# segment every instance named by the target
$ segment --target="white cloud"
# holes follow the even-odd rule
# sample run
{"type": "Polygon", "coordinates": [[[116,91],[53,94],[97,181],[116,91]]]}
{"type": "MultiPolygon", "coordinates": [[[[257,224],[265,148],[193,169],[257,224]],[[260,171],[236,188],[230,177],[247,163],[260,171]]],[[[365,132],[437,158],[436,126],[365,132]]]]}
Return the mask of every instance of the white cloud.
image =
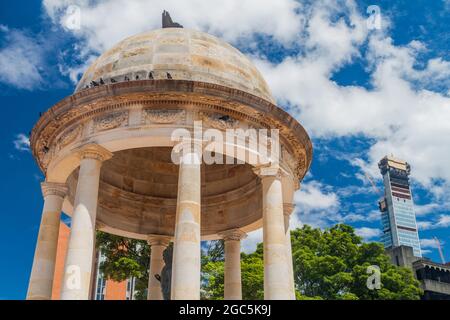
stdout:
{"type": "Polygon", "coordinates": [[[427,230],[431,228],[432,228],[433,225],[431,221],[417,221],[417,225],[419,230],[427,230]]]}
{"type": "Polygon", "coordinates": [[[168,10],[174,21],[181,23],[185,28],[200,30],[216,35],[232,43],[254,48],[258,44],[254,36],[258,34],[269,37],[275,41],[287,46],[292,45],[302,31],[304,22],[301,16],[302,6],[300,2],[293,0],[229,0],[225,1],[213,0],[192,0],[188,1],[178,0],[113,0],[96,2],[85,0],[43,0],[43,7],[47,14],[53,22],[61,27],[62,31],[71,33],[80,40],[73,48],[77,53],[78,62],[70,61],[60,63],[59,68],[63,75],[68,75],[75,84],[81,75],[95,57],[125,38],[146,31],[161,28],[161,15],[163,10],[168,10]],[[80,8],[80,28],[70,30],[65,27],[67,18],[71,13],[66,9],[74,4],[80,8]]]}
{"type": "Polygon", "coordinates": [[[348,214],[343,217],[343,221],[348,222],[361,222],[359,221],[371,222],[376,221],[381,219],[381,214],[378,210],[374,210],[369,212],[369,214],[358,214],[352,213],[348,214]]]}
{"type": "Polygon", "coordinates": [[[247,254],[251,253],[255,251],[257,247],[257,244],[263,241],[263,237],[262,228],[259,229],[252,232],[248,233],[247,238],[243,239],[241,242],[241,251],[247,253],[247,254]]]}
{"type": "Polygon", "coordinates": [[[319,182],[315,181],[311,181],[303,184],[302,185],[301,189],[296,192],[294,196],[294,201],[298,209],[303,212],[309,212],[319,210],[324,210],[337,207],[339,205],[339,201],[338,196],[334,192],[325,190],[328,188],[319,182]]]}
{"type": "Polygon", "coordinates": [[[442,228],[446,228],[450,226],[450,215],[448,214],[441,214],[433,221],[429,220],[425,221],[418,221],[417,224],[419,228],[419,229],[423,230],[434,229],[442,228]]]}
{"type": "MultiPolygon", "coordinates": [[[[369,162],[361,161],[372,175],[379,177],[377,163],[385,154],[392,154],[405,159],[412,164],[414,178],[428,186],[433,179],[440,178],[450,181],[450,172],[447,168],[450,157],[450,149],[442,147],[450,144],[450,98],[443,94],[430,91],[413,89],[413,80],[410,76],[427,78],[428,71],[419,72],[411,67],[415,62],[415,50],[408,46],[399,48],[393,45],[391,39],[380,38],[373,36],[370,41],[369,50],[373,56],[374,70],[372,74],[372,82],[375,88],[371,90],[357,86],[340,86],[330,79],[331,65],[337,62],[326,55],[313,59],[309,56],[289,57],[276,66],[265,61],[258,61],[259,65],[269,82],[274,93],[280,102],[290,105],[290,112],[294,114],[314,137],[341,137],[361,134],[367,137],[377,139],[368,152],[369,162]]],[[[449,72],[443,69],[441,73],[449,72]]]]}
{"type": "Polygon", "coordinates": [[[437,225],[439,227],[446,227],[450,226],[450,215],[440,215],[438,220],[437,225]]]}
{"type": "Polygon", "coordinates": [[[2,25],[0,29],[0,36],[5,38],[5,44],[0,50],[0,82],[22,89],[30,90],[42,85],[43,81],[42,74],[44,63],[44,53],[42,48],[38,42],[24,31],[14,30],[2,25]]]}
{"type": "MultiPolygon", "coordinates": [[[[437,243],[435,239],[420,239],[421,248],[430,248],[437,249],[438,247],[437,243]]],[[[445,244],[442,241],[441,240],[441,245],[445,244]]]]}
{"type": "Polygon", "coordinates": [[[367,241],[380,236],[381,234],[381,230],[378,228],[360,227],[362,228],[357,228],[355,229],[355,233],[360,236],[364,238],[363,239],[367,241]]]}
{"type": "Polygon", "coordinates": [[[81,30],[74,30],[76,35],[86,40],[86,44],[90,50],[100,52],[112,46],[124,38],[139,33],[161,27],[161,15],[163,10],[168,10],[174,21],[181,23],[185,28],[196,29],[219,35],[226,40],[232,42],[245,38],[252,38],[257,33],[264,35],[271,36],[284,43],[288,43],[295,39],[302,27],[302,22],[297,16],[302,4],[293,0],[229,0],[225,1],[211,0],[192,0],[188,1],[178,0],[115,0],[96,2],[84,0],[73,1],[63,0],[43,0],[45,10],[55,23],[61,23],[66,15],[67,5],[78,5],[81,11],[81,30]]]}
{"type": "Polygon", "coordinates": [[[291,219],[291,224],[292,228],[301,227],[303,223],[316,227],[324,227],[329,225],[330,221],[335,221],[340,219],[337,212],[340,203],[337,194],[331,190],[331,187],[316,181],[308,181],[310,182],[303,183],[300,189],[294,195],[295,210],[291,219]]]}
{"type": "Polygon", "coordinates": [[[442,205],[441,205],[437,203],[427,203],[429,204],[419,205],[415,204],[414,209],[416,216],[424,216],[434,212],[438,210],[442,209],[442,205]]]}
{"type": "Polygon", "coordinates": [[[19,134],[18,133],[13,141],[13,142],[15,149],[19,150],[20,151],[30,151],[30,142],[29,137],[22,133],[19,134]]]}

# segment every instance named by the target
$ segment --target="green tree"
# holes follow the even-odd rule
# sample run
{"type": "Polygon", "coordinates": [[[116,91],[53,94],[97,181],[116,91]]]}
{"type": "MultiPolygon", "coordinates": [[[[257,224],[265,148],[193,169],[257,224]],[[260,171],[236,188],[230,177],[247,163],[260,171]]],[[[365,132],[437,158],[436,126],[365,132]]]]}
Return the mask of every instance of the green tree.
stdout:
{"type": "Polygon", "coordinates": [[[385,253],[382,245],[378,243],[363,243],[361,238],[355,234],[354,229],[349,225],[339,224],[331,228],[323,230],[305,226],[292,232],[292,246],[294,266],[294,272],[296,288],[301,296],[312,297],[319,297],[325,299],[419,299],[421,294],[418,281],[414,277],[410,269],[397,267],[391,263],[389,258],[385,253]],[[370,290],[367,286],[367,279],[371,274],[367,274],[367,268],[372,265],[378,266],[381,272],[381,290],[370,290]]]}
{"type": "Polygon", "coordinates": [[[97,249],[101,250],[105,260],[100,263],[100,272],[108,279],[120,282],[132,277],[136,277],[135,294],[135,299],[142,300],[146,299],[146,295],[148,283],[148,277],[150,249],[146,241],[130,239],[98,231],[97,234],[96,243],[97,249]]]}
{"type": "Polygon", "coordinates": [[[264,273],[263,250],[263,244],[259,243],[255,252],[250,254],[241,253],[241,266],[242,288],[242,294],[244,300],[262,300],[264,297],[264,273]]]}
{"type": "MultiPolygon", "coordinates": [[[[351,226],[339,224],[328,229],[312,228],[306,225],[291,232],[296,296],[298,300],[327,299],[419,299],[422,292],[410,269],[397,267],[391,263],[380,243],[364,243],[351,226]],[[381,288],[376,291],[367,289],[368,266],[378,266],[381,272],[381,288]]],[[[138,280],[137,288],[144,299],[148,280],[149,247],[145,242],[99,233],[97,243],[107,258],[101,265],[101,270],[108,278],[118,281],[124,280],[134,275],[138,280]]],[[[202,250],[201,299],[224,299],[224,241],[212,241],[202,250]]],[[[249,254],[241,253],[241,268],[243,299],[259,300],[264,298],[263,283],[264,279],[263,246],[261,242],[254,253],[249,254]]]]}
{"type": "Polygon", "coordinates": [[[201,300],[223,300],[224,284],[224,240],[218,240],[206,242],[203,251],[202,249],[201,263],[201,300]]]}
{"type": "MultiPolygon", "coordinates": [[[[209,246],[204,251],[202,257],[202,299],[217,300],[222,300],[224,297],[224,256],[223,241],[211,241],[209,246]]],[[[260,300],[264,298],[263,286],[264,275],[262,254],[263,250],[261,242],[254,253],[249,254],[241,253],[241,267],[242,289],[243,300],[260,300]]]]}

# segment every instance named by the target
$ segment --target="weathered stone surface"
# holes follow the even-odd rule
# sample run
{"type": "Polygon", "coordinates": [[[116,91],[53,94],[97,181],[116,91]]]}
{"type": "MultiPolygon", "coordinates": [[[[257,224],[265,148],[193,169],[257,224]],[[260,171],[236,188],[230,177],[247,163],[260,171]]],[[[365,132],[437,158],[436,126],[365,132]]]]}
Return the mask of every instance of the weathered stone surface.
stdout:
{"type": "Polygon", "coordinates": [[[41,186],[44,198],[44,205],[35,252],[34,258],[27,295],[27,299],[32,300],[50,300],[52,295],[52,290],[56,257],[61,210],[63,201],[67,193],[67,188],[64,184],[44,182],[41,186]]]}
{"type": "Polygon", "coordinates": [[[194,30],[169,28],[155,30],[125,39],[111,49],[102,54],[87,70],[78,85],[76,91],[81,90],[93,80],[98,82],[100,78],[106,81],[111,78],[120,81],[127,75],[131,79],[135,79],[137,74],[140,79],[147,78],[151,70],[155,79],[167,79],[166,71],[170,73],[174,79],[200,81],[223,85],[245,91],[270,101],[274,101],[267,85],[262,76],[246,56],[228,44],[211,35],[194,30]]]}

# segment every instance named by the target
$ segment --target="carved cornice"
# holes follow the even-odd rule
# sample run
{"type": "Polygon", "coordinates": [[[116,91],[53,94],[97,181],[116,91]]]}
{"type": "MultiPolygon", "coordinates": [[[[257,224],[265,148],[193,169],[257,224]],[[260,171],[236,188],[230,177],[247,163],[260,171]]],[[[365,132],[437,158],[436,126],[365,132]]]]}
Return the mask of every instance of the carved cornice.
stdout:
{"type": "Polygon", "coordinates": [[[257,166],[259,167],[255,167],[252,169],[255,174],[262,179],[270,177],[273,177],[277,179],[281,179],[284,176],[289,175],[286,171],[281,168],[277,166],[257,166]]]}
{"type": "Polygon", "coordinates": [[[60,197],[63,199],[65,198],[68,192],[68,188],[66,184],[62,183],[46,182],[42,182],[41,185],[42,193],[44,198],[50,195],[55,195],[60,197]]]}
{"type": "Polygon", "coordinates": [[[95,159],[103,162],[111,158],[113,155],[110,151],[98,145],[94,144],[87,144],[76,150],[75,151],[79,156],[82,159],[95,159]]]}
{"type": "MultiPolygon", "coordinates": [[[[105,85],[84,90],[66,98],[44,113],[32,131],[31,138],[32,151],[41,169],[45,172],[49,163],[56,153],[55,147],[57,138],[65,129],[109,112],[126,112],[136,104],[155,107],[180,108],[212,114],[216,113],[228,115],[233,119],[241,120],[257,127],[280,129],[280,143],[286,146],[294,160],[289,161],[289,165],[296,176],[300,179],[304,176],[309,167],[312,157],[312,147],[311,142],[306,132],[300,124],[287,113],[270,102],[242,91],[214,84],[184,80],[145,80],[105,85]]],[[[107,126],[116,124],[113,120],[107,126]]],[[[225,127],[229,125],[225,120],[225,127]]]]}
{"type": "Polygon", "coordinates": [[[111,113],[95,118],[94,123],[95,131],[99,131],[110,130],[121,126],[125,124],[128,120],[128,110],[124,111],[116,112],[111,113]]]}
{"type": "Polygon", "coordinates": [[[147,243],[151,246],[157,245],[161,246],[166,247],[170,244],[171,240],[171,237],[167,236],[155,235],[149,235],[147,239],[147,243]]]}
{"type": "Polygon", "coordinates": [[[296,205],[292,203],[283,203],[283,212],[285,216],[290,216],[294,211],[296,205]]]}
{"type": "Polygon", "coordinates": [[[64,147],[73,142],[79,137],[81,132],[82,132],[82,125],[77,125],[62,133],[64,134],[62,134],[59,138],[57,144],[58,144],[60,148],[64,147]]]}
{"type": "Polygon", "coordinates": [[[239,123],[239,120],[233,118],[227,115],[225,115],[217,113],[211,113],[201,112],[200,117],[201,115],[201,120],[202,120],[205,127],[209,127],[220,130],[234,129],[238,127],[239,123]]]}
{"type": "Polygon", "coordinates": [[[105,228],[106,228],[107,225],[104,222],[100,221],[97,218],[96,223],[96,230],[101,230],[105,228]]]}
{"type": "Polygon", "coordinates": [[[185,121],[186,110],[177,110],[155,109],[143,109],[142,123],[145,124],[149,123],[162,124],[167,124],[181,121],[185,121]]]}
{"type": "Polygon", "coordinates": [[[233,229],[229,230],[219,233],[219,237],[220,235],[224,241],[239,241],[246,238],[247,236],[247,234],[241,230],[239,229],[233,229]]]}

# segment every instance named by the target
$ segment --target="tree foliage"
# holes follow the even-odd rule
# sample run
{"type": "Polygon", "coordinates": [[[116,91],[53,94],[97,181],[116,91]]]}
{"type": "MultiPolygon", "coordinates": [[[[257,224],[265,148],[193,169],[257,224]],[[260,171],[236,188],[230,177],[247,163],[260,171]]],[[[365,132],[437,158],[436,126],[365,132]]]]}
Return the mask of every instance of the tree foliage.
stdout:
{"type": "Polygon", "coordinates": [[[324,299],[419,299],[421,292],[418,281],[414,277],[410,269],[397,267],[391,263],[389,257],[385,254],[383,246],[379,243],[363,243],[361,238],[355,234],[354,229],[349,225],[339,224],[329,229],[321,230],[305,226],[301,229],[297,229],[292,232],[292,247],[296,288],[302,296],[313,297],[320,297],[324,299]],[[367,286],[367,280],[371,274],[367,272],[367,268],[372,265],[378,266],[381,272],[381,290],[370,290],[367,286]]]}
{"type": "MultiPolygon", "coordinates": [[[[351,226],[339,224],[331,228],[323,230],[312,228],[306,225],[291,232],[296,297],[300,300],[323,299],[419,299],[421,294],[418,281],[414,277],[410,269],[397,267],[391,263],[389,257],[385,254],[383,246],[378,243],[364,243],[351,226]],[[379,266],[381,273],[381,288],[377,290],[368,290],[367,285],[367,280],[370,275],[367,268],[373,265],[379,266]]],[[[99,242],[106,241],[106,245],[100,245],[105,251],[107,259],[101,266],[102,270],[108,277],[119,281],[133,275],[142,280],[142,287],[147,285],[148,274],[149,250],[147,244],[140,241],[124,239],[108,235],[103,235],[99,242]]],[[[202,290],[201,295],[202,299],[223,299],[224,293],[224,246],[223,241],[212,241],[203,249],[201,278],[202,290]]],[[[261,242],[257,247],[256,251],[250,254],[241,253],[241,268],[243,299],[259,300],[264,298],[264,284],[263,246],[261,242]]]]}
{"type": "Polygon", "coordinates": [[[146,295],[148,283],[148,277],[150,250],[149,246],[145,241],[126,238],[98,231],[97,234],[96,243],[97,249],[101,250],[104,260],[100,262],[100,272],[108,279],[120,282],[128,279],[132,277],[136,278],[136,283],[135,288],[136,292],[135,299],[146,299],[146,295]]]}

